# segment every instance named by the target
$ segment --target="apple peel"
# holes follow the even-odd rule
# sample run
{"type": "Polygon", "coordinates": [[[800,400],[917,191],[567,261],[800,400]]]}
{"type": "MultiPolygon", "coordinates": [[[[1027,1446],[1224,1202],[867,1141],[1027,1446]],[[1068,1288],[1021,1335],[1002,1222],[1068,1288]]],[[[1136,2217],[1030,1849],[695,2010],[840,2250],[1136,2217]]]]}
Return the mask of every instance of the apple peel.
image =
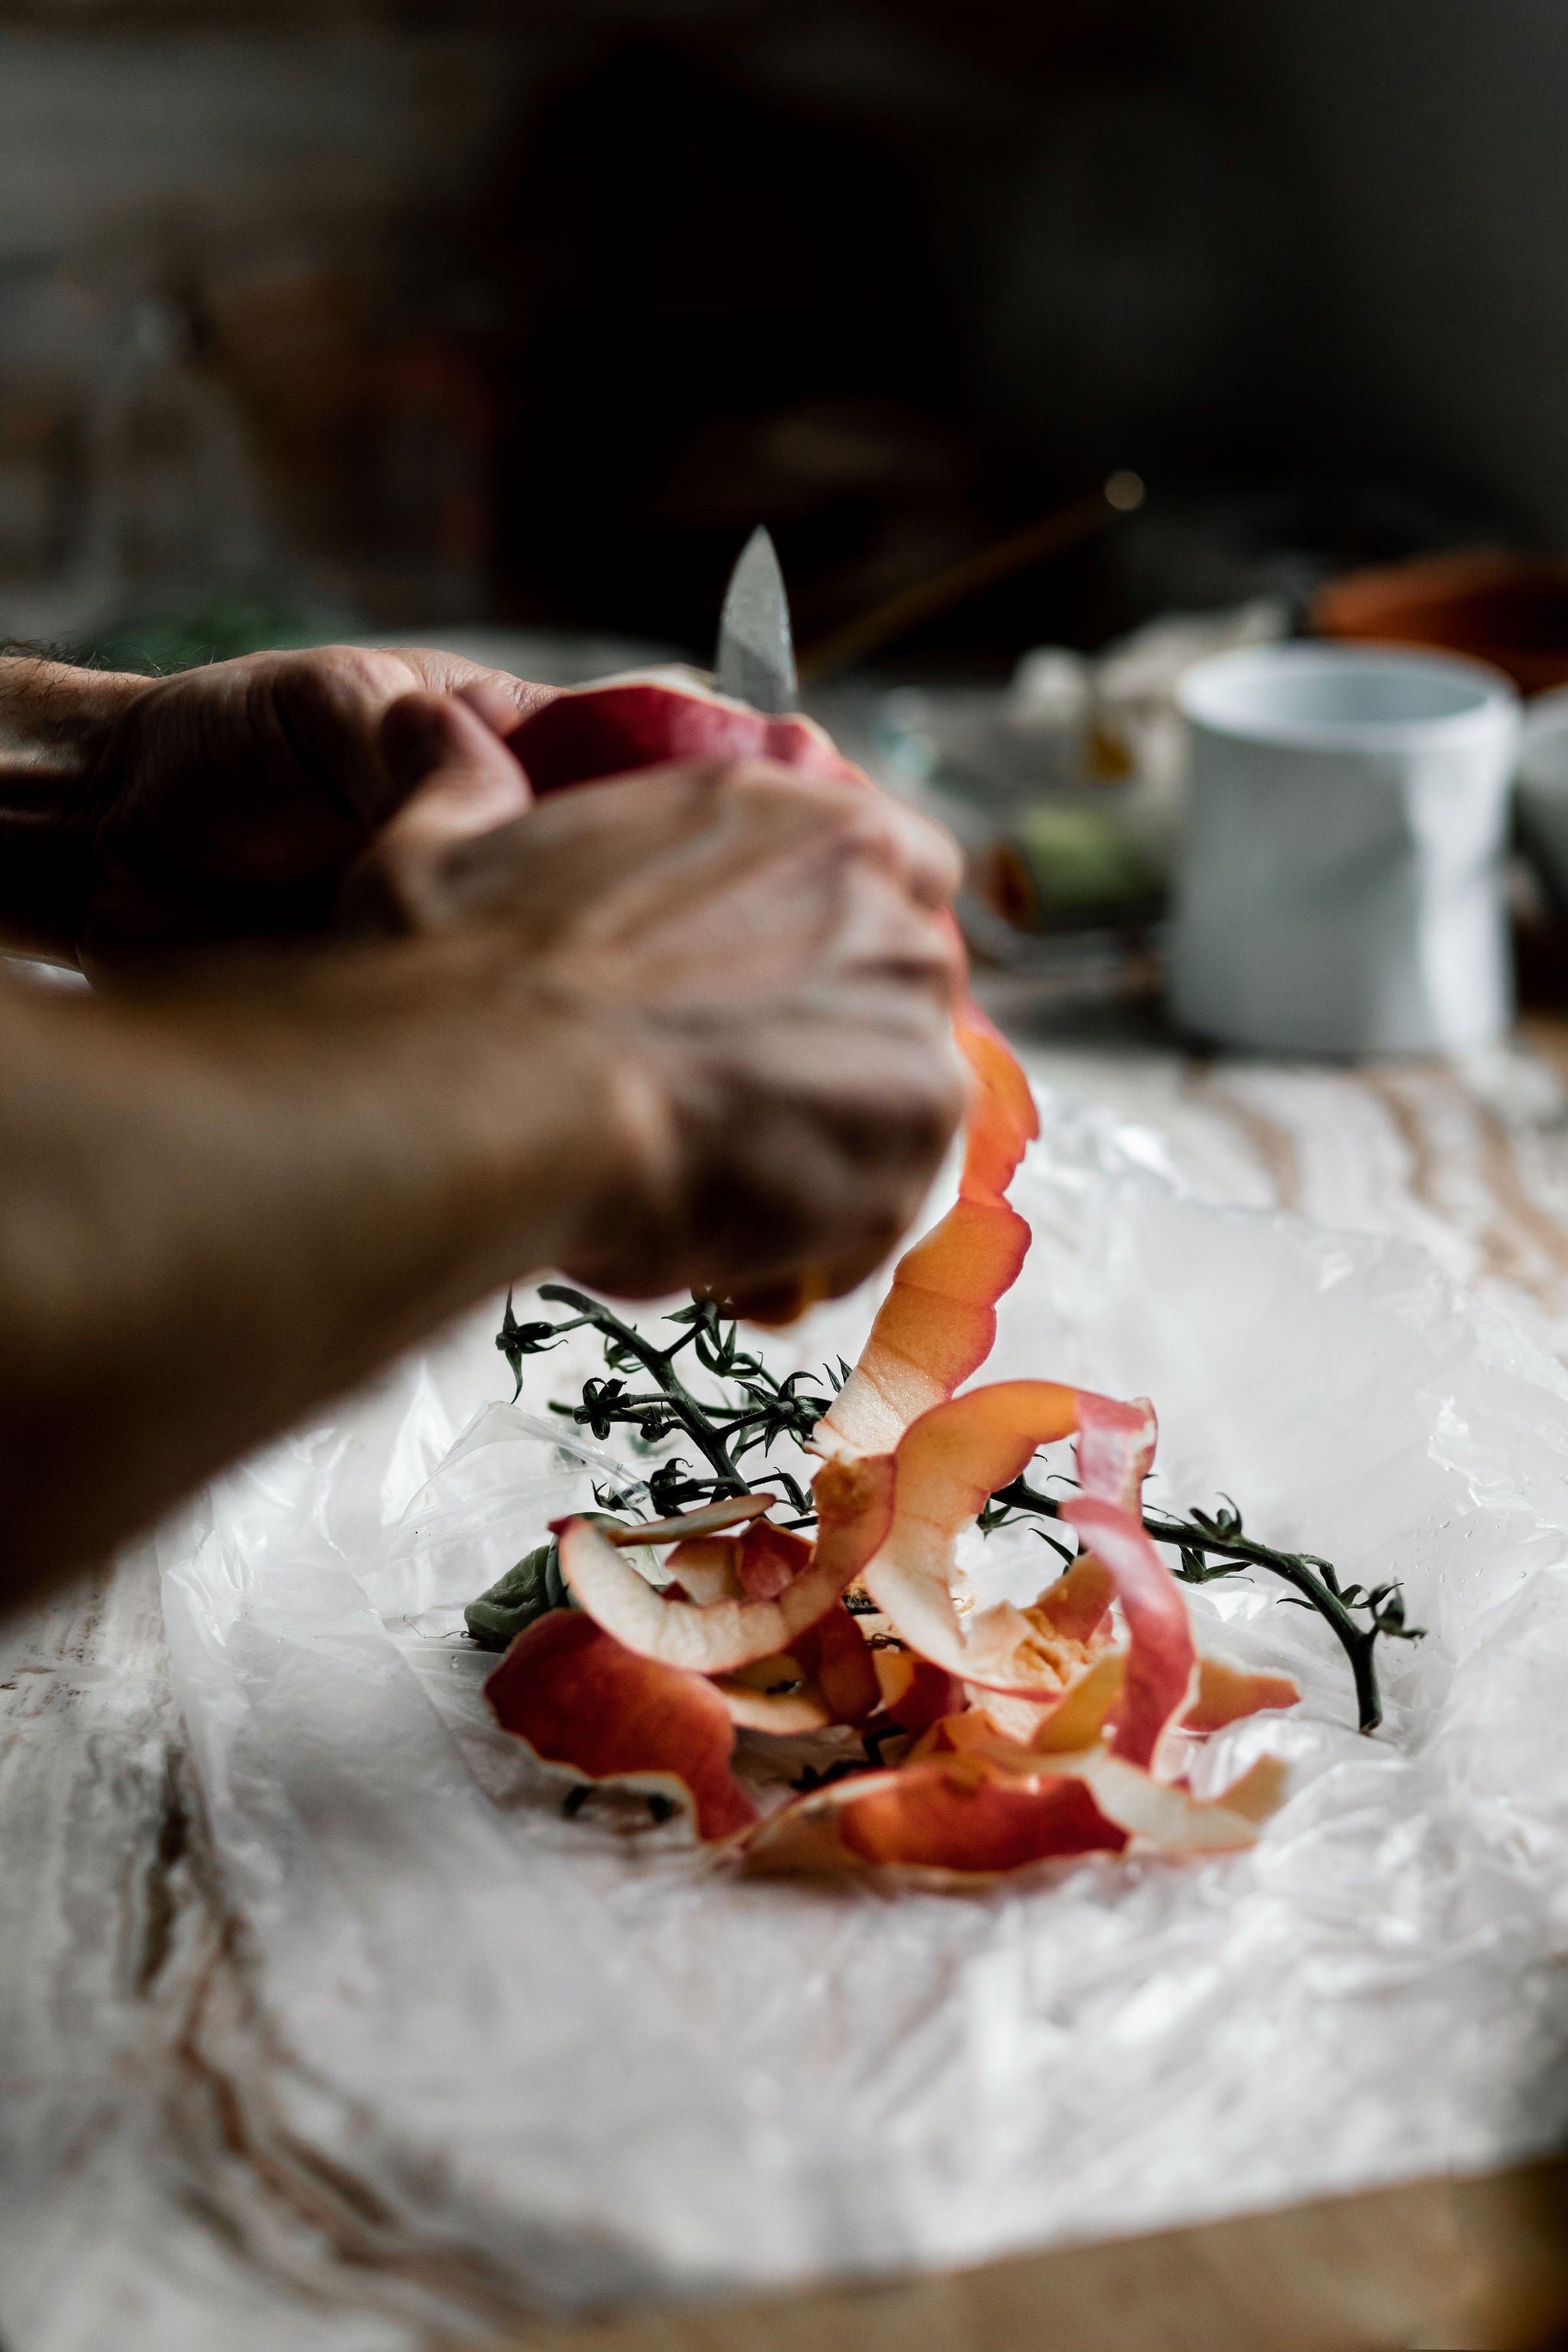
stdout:
{"type": "Polygon", "coordinates": [[[956,1537],[974,1519],[989,1496],[1021,1473],[1039,1446],[1073,1433],[1079,1423],[1079,1391],[1060,1384],[1019,1380],[992,1385],[935,1406],[910,1427],[897,1448],[894,1514],[886,1538],[863,1574],[864,1588],[900,1637],[931,1663],[966,1681],[1027,1697],[1056,1697],[1081,1659],[1064,1673],[1060,1644],[1049,1624],[1033,1624],[1010,1602],[976,1613],[965,1626],[952,1604],[952,1576],[956,1537]]]}
{"type": "Polygon", "coordinates": [[[911,1764],[838,1783],[804,1797],[769,1817],[744,1843],[742,1860],[747,1871],[769,1874],[840,1874],[865,1871],[917,1873],[925,1883],[981,1885],[1033,1863],[1125,1849],[1129,1833],[1103,1816],[1084,1782],[1065,1775],[1047,1784],[1021,1782],[964,1757],[911,1764]]]}
{"type": "Polygon", "coordinates": [[[760,1519],[779,1498],[768,1493],[752,1493],[742,1496],[718,1498],[687,1512],[651,1522],[624,1523],[601,1522],[607,1541],[618,1548],[634,1548],[694,1539],[760,1519]]]}
{"type": "Polygon", "coordinates": [[[916,1420],[947,1399],[987,1360],[996,1335],[995,1304],[1017,1278],[1032,1239],[1029,1225],[1003,1197],[1028,1143],[1038,1132],[1037,1113],[1025,1076],[992,1023],[970,1002],[954,1013],[954,1036],[973,1076],[958,1199],[938,1225],[901,1256],[859,1360],[814,1434],[813,1449],[833,1459],[891,1451],[916,1420]]]}
{"type": "MultiPolygon", "coordinates": [[[[778,1691],[760,1689],[736,1676],[716,1676],[710,1685],[720,1695],[734,1727],[784,1738],[811,1735],[828,1728],[836,1719],[826,1701],[808,1686],[778,1691]]],[[[789,1671],[787,1662],[769,1661],[781,1671],[789,1671]]]]}
{"type": "Polygon", "coordinates": [[[684,1598],[668,1599],[639,1575],[593,1519],[574,1517],[558,1526],[562,1573],[583,1611],[631,1651],[675,1668],[704,1675],[722,1674],[789,1651],[795,1640],[825,1615],[862,1572],[891,1520],[894,1465],[886,1458],[826,1465],[813,1484],[820,1525],[805,1567],[773,1600],[721,1598],[705,1604],[684,1598]]]}
{"type": "Polygon", "coordinates": [[[678,761],[771,760],[832,781],[868,782],[841,755],[823,729],[801,714],[773,718],[723,696],[694,673],[673,668],[663,673],[631,674],[591,687],[564,689],[530,715],[507,739],[536,796],[678,761]]]}
{"type": "Polygon", "coordinates": [[[1186,1706],[1193,1693],[1196,1656],[1188,1611],[1175,1580],[1161,1561],[1142,1526],[1127,1510],[1091,1496],[1081,1496],[1062,1505],[1062,1517],[1076,1528],[1113,1578],[1130,1636],[1119,1720],[1112,1744],[1113,1753],[1143,1767],[1152,1765],[1163,1731],[1186,1706]]]}
{"type": "Polygon", "coordinates": [[[1189,1618],[1179,1589],[1122,1497],[1138,1496],[1152,1451],[1156,1424],[1148,1404],[1125,1405],[1058,1384],[1021,1381],[993,1384],[934,1408],[912,1426],[897,1449],[895,1509],[888,1537],[863,1575],[865,1589],[899,1634],[927,1659],[969,1685],[1039,1703],[1059,1698],[1090,1663],[1089,1651],[1113,1594],[1122,1604],[1131,1634],[1115,1750],[1138,1763],[1152,1763],[1160,1736],[1191,1696],[1195,1657],[1189,1618]],[[1022,1472],[1038,1447],[1076,1433],[1086,1491],[1061,1506],[1061,1517],[1077,1527],[1093,1553],[1027,1612],[1004,1602],[962,1621],[952,1601],[952,1581],[956,1538],[990,1496],[1022,1472]]]}
{"type": "Polygon", "coordinates": [[[1181,1720],[1182,1729],[1205,1735],[1260,1711],[1289,1708],[1300,1703],[1300,1688],[1289,1675],[1278,1673],[1240,1669],[1219,1658],[1205,1655],[1199,1660],[1196,1693],[1181,1720]]]}
{"type": "MultiPolygon", "coordinates": [[[[1141,1850],[1168,1853],[1231,1853],[1250,1846],[1283,1797],[1287,1769],[1279,1758],[1262,1757],[1216,1800],[1202,1801],[1099,1748],[1055,1759],[1029,1755],[1007,1741],[975,1734],[955,1737],[944,1753],[933,1742],[916,1760],[810,1792],[766,1819],[737,1848],[745,1867],[756,1873],[850,1874],[862,1871],[912,1873],[950,1885],[980,1885],[1027,1864],[1097,1852],[1121,1853],[1135,1843],[1141,1850]]],[[[938,1730],[968,1724],[963,1716],[938,1730]]]]}
{"type": "Polygon", "coordinates": [[[737,1725],[785,1736],[824,1728],[832,1724],[866,1726],[882,1703],[882,1686],[877,1671],[878,1654],[870,1649],[853,1615],[840,1600],[794,1642],[791,1652],[761,1660],[735,1674],[713,1678],[737,1725]]]}
{"type": "Polygon", "coordinates": [[[523,1742],[543,1762],[569,1767],[584,1779],[672,1796],[692,1812],[700,1837],[709,1843],[734,1836],[756,1822],[756,1807],[729,1769],[736,1731],[723,1699],[707,1680],[636,1655],[578,1611],[554,1610],[518,1634],[485,1684],[486,1696],[501,1727],[523,1742]]]}
{"type": "Polygon", "coordinates": [[[1127,1403],[1087,1391],[1079,1391],[1075,1459],[1081,1492],[1114,1504],[1134,1516],[1140,1512],[1142,1486],[1152,1465],[1159,1430],[1152,1403],[1142,1397],[1127,1403]]]}
{"type": "Polygon", "coordinates": [[[909,1648],[882,1646],[870,1653],[881,1703],[866,1727],[868,1737],[886,1738],[899,1732],[918,1738],[931,1723],[966,1706],[963,1687],[957,1678],[909,1648]]]}

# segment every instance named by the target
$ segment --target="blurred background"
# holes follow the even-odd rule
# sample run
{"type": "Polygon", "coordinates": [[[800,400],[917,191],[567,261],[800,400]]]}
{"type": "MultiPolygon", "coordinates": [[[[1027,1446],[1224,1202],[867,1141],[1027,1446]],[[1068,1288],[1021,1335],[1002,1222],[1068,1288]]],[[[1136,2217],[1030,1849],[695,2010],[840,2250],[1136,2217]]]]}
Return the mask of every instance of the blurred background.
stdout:
{"type": "Polygon", "coordinates": [[[1547,0],[1331,0],[1266,9],[1237,0],[445,0],[440,7],[288,0],[10,0],[0,15],[0,625],[15,636],[70,633],[202,582],[341,611],[386,628],[492,617],[630,632],[706,648],[723,573],[753,520],[773,527],[806,637],[1091,487],[1112,467],[1136,467],[1154,493],[1138,521],[962,609],[911,649],[1005,656],[1042,639],[1090,644],[1174,602],[1217,604],[1268,587],[1304,593],[1322,566],[1476,536],[1551,546],[1568,530],[1568,162],[1562,130],[1568,16],[1547,0]]]}
{"type": "Polygon", "coordinates": [[[1567,11],[1540,0],[1331,0],[1268,8],[1237,0],[9,0],[0,6],[0,634],[144,668],[333,635],[437,636],[574,676],[643,646],[708,657],[725,573],[755,521],[773,530],[818,698],[885,761],[959,793],[1058,793],[1057,849],[984,894],[1023,925],[1152,905],[1172,821],[1162,722],[1173,679],[1195,649],[1323,625],[1325,584],[1361,569],[1458,549],[1505,548],[1527,576],[1526,611],[1473,610],[1443,641],[1544,651],[1527,686],[1568,679],[1568,593],[1552,562],[1568,532],[1567,11]],[[1107,783],[1145,798],[1110,843],[1071,798],[1107,783]]]}

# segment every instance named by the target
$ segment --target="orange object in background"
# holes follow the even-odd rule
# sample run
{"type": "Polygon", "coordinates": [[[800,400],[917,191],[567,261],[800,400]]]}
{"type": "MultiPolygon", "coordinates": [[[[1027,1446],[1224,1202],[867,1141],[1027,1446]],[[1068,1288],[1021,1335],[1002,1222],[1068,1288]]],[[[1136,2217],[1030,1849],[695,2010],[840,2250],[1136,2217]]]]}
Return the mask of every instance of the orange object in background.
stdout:
{"type": "Polygon", "coordinates": [[[1568,682],[1568,562],[1500,550],[1455,551],[1352,572],[1328,583],[1314,600],[1310,617],[1314,634],[1335,639],[1420,646],[1465,655],[1500,668],[1528,696],[1568,682]]]}

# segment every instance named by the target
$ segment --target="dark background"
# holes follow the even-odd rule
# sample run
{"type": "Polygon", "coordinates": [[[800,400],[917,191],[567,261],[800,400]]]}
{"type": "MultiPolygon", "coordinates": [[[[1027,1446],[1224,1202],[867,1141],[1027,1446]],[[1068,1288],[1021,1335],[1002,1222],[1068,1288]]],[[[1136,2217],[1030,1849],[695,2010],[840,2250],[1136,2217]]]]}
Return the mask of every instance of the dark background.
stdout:
{"type": "Polygon", "coordinates": [[[1153,611],[1310,585],[1339,563],[1471,539],[1556,548],[1568,539],[1568,8],[1546,0],[910,0],[877,7],[797,0],[563,0],[555,5],[0,5],[0,630],[88,641],[126,617],[207,595],[251,604],[256,626],[329,616],[383,629],[488,620],[620,630],[702,647],[728,562],[755,520],[773,525],[807,639],[1131,466],[1151,487],[1142,515],[930,626],[905,652],[932,661],[1001,661],[1043,637],[1089,645],[1153,611]]]}

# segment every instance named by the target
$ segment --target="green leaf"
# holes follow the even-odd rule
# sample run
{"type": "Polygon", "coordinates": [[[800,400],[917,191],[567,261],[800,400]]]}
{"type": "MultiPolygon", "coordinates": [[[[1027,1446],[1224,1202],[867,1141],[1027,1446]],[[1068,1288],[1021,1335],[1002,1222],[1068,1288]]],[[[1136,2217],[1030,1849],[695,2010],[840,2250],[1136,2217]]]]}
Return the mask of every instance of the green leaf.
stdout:
{"type": "Polygon", "coordinates": [[[561,1572],[557,1544],[552,1540],[529,1552],[483,1594],[465,1607],[465,1622],[469,1636],[483,1648],[503,1652],[527,1626],[554,1609],[574,1605],[561,1572]]]}

